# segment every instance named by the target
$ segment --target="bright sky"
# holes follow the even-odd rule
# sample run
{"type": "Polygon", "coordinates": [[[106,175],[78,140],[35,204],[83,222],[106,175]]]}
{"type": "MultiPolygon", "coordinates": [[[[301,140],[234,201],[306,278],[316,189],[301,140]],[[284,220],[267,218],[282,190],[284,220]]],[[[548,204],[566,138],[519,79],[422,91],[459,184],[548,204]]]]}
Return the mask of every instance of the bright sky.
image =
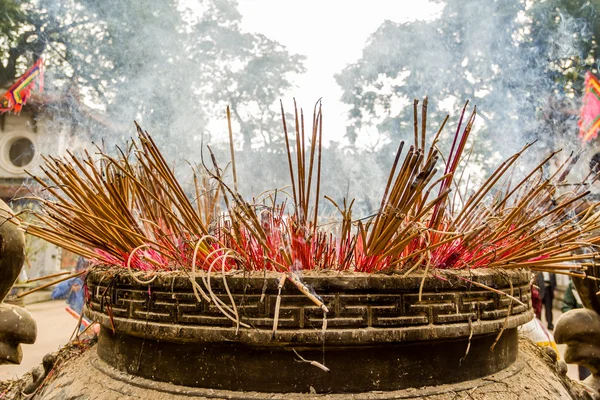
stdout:
{"type": "Polygon", "coordinates": [[[242,29],[251,32],[258,32],[286,46],[289,51],[307,56],[305,63],[307,72],[296,80],[297,88],[291,91],[283,100],[286,108],[291,111],[293,96],[305,110],[312,110],[314,103],[319,97],[323,97],[324,129],[324,140],[338,140],[343,137],[345,130],[345,115],[347,107],[339,101],[342,93],[334,78],[334,74],[339,73],[344,67],[360,58],[362,51],[369,37],[386,19],[396,22],[435,18],[441,11],[443,5],[432,3],[428,0],[371,0],[367,1],[345,0],[305,0],[298,2],[275,0],[239,0],[238,8],[242,16],[242,29]]]}

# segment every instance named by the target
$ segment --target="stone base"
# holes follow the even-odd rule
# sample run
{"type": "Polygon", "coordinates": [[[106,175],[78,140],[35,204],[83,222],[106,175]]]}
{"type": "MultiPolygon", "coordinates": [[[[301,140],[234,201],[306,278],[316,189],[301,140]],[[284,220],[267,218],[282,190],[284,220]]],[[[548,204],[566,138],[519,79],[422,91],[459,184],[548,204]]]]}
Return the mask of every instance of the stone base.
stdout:
{"type": "MultiPolygon", "coordinates": [[[[556,399],[591,399],[583,387],[558,372],[555,364],[547,354],[527,340],[520,340],[519,345],[520,349],[518,359],[509,367],[497,373],[483,378],[452,384],[385,392],[379,391],[351,394],[317,394],[309,388],[305,393],[286,394],[276,393],[241,392],[193,388],[154,381],[126,374],[109,366],[99,358],[94,347],[79,358],[68,361],[45,386],[35,395],[34,400],[73,400],[77,399],[96,400],[118,400],[125,399],[164,400],[215,399],[249,400],[272,399],[293,400],[304,399],[343,400],[351,398],[357,400],[410,399],[442,400],[461,399],[466,398],[472,400],[538,400],[542,397],[556,399]]],[[[366,375],[369,371],[362,371],[366,375]]]]}
{"type": "Polygon", "coordinates": [[[114,334],[108,329],[102,328],[98,345],[98,354],[103,361],[124,372],[158,381],[203,388],[285,393],[290,392],[307,392],[312,389],[319,393],[353,393],[376,390],[393,390],[458,382],[486,376],[504,369],[516,360],[518,351],[517,328],[507,329],[495,345],[494,351],[490,351],[498,335],[492,334],[449,340],[437,340],[391,344],[343,346],[327,345],[317,347],[298,344],[284,346],[266,343],[262,346],[234,343],[211,343],[179,344],[140,338],[122,334],[114,334]],[[307,360],[314,360],[327,366],[329,373],[307,362],[303,362],[293,350],[307,360]]]}

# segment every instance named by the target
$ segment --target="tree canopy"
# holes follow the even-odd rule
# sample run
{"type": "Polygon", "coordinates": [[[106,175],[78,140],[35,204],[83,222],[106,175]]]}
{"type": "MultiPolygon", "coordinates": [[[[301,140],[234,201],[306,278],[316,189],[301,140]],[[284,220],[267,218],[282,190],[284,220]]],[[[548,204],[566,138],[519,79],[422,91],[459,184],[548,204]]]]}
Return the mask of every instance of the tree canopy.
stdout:
{"type": "Polygon", "coordinates": [[[126,0],[95,1],[91,0],[0,0],[0,83],[0,87],[8,86],[39,57],[45,57],[48,90],[63,94],[105,112],[109,120],[129,124],[135,119],[152,132],[164,145],[171,146],[175,137],[182,149],[192,138],[206,135],[207,122],[216,116],[222,117],[228,103],[239,127],[245,149],[251,145],[268,146],[277,141],[278,111],[266,112],[291,85],[291,75],[304,72],[303,56],[289,53],[284,46],[262,35],[243,32],[240,27],[241,18],[235,0],[204,0],[194,3],[194,9],[184,7],[176,0],[141,2],[126,0]]]}
{"type": "MultiPolygon", "coordinates": [[[[412,131],[412,99],[430,95],[429,110],[430,118],[439,121],[450,109],[457,110],[467,99],[478,105],[478,114],[484,125],[481,134],[494,149],[505,147],[513,152],[522,144],[533,137],[542,139],[572,128],[574,119],[568,111],[568,102],[581,94],[585,70],[597,71],[597,40],[600,28],[596,20],[600,1],[580,0],[548,0],[532,2],[521,0],[483,1],[473,0],[446,0],[440,16],[432,20],[401,23],[386,21],[370,37],[359,60],[348,66],[335,77],[343,92],[343,101],[350,105],[347,139],[353,144],[369,126],[375,126],[389,139],[406,138],[412,131]],[[549,122],[548,114],[561,116],[549,122]]],[[[570,131],[574,138],[578,132],[570,131]]]]}

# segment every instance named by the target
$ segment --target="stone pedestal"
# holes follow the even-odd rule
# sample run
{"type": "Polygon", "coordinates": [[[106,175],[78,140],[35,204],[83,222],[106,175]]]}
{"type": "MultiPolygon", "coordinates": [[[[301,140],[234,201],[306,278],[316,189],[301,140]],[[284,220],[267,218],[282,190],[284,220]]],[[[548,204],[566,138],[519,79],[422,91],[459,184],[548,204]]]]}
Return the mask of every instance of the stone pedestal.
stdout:
{"type": "MultiPolygon", "coordinates": [[[[118,400],[125,399],[163,400],[216,399],[247,400],[277,399],[286,400],[317,399],[328,400],[384,400],[398,399],[447,400],[465,399],[476,400],[538,400],[542,398],[559,399],[592,400],[591,396],[582,385],[572,381],[557,369],[556,362],[541,349],[526,339],[520,341],[517,360],[510,366],[496,373],[480,378],[449,384],[389,391],[376,391],[348,394],[320,394],[310,388],[300,393],[284,393],[222,390],[197,388],[166,383],[127,374],[112,367],[99,358],[95,347],[81,356],[68,361],[36,395],[32,400],[74,400],[84,398],[88,400],[118,400]]],[[[363,371],[362,375],[368,375],[370,371],[363,371]]]]}

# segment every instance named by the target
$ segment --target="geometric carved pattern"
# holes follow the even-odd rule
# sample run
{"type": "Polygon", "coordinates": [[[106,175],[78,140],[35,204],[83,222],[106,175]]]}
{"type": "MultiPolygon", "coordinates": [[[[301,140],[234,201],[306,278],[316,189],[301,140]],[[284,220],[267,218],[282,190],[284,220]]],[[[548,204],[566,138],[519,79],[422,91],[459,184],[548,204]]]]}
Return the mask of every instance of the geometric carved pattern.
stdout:
{"type": "MultiPolygon", "coordinates": [[[[314,279],[306,279],[307,284],[313,281],[315,290],[329,310],[327,317],[328,329],[393,328],[462,323],[506,319],[510,308],[511,316],[529,311],[530,305],[530,292],[527,274],[521,272],[512,274],[513,295],[527,306],[520,305],[507,297],[475,286],[468,288],[465,284],[445,287],[443,282],[428,281],[419,302],[418,285],[415,290],[379,283],[370,289],[360,285],[347,285],[337,288],[314,279]]],[[[107,279],[104,272],[91,272],[87,281],[89,292],[88,306],[92,311],[107,314],[110,306],[112,316],[138,321],[175,324],[183,326],[208,326],[233,327],[233,322],[224,316],[214,304],[204,301],[198,302],[191,289],[189,278],[181,276],[158,279],[150,285],[139,285],[126,275],[119,275],[118,281],[107,279]]],[[[226,278],[242,321],[258,329],[272,330],[277,297],[276,278],[271,279],[263,297],[264,281],[262,277],[249,280],[238,275],[226,278]]],[[[282,292],[278,326],[279,330],[293,329],[320,328],[323,322],[323,311],[288,282],[282,292]]],[[[231,300],[217,280],[212,291],[224,302],[229,305],[231,300]]],[[[507,293],[512,292],[505,278],[504,287],[496,284],[496,288],[507,293]]],[[[376,277],[385,281],[387,276],[376,277]]]]}
{"type": "MultiPolygon", "coordinates": [[[[127,272],[121,270],[90,271],[86,278],[89,291],[87,315],[103,324],[98,346],[98,356],[111,366],[134,375],[199,387],[248,391],[307,392],[311,386],[318,392],[349,393],[376,390],[395,390],[401,388],[451,382],[461,376],[471,379],[493,373],[510,365],[516,356],[517,342],[516,327],[530,319],[529,274],[523,271],[498,272],[488,271],[465,272],[460,280],[450,271],[434,271],[436,276],[422,281],[420,276],[408,276],[357,274],[304,274],[303,281],[327,306],[327,329],[323,329],[324,323],[323,310],[287,280],[282,290],[277,331],[273,335],[273,329],[280,274],[242,273],[225,277],[241,320],[254,328],[237,327],[211,302],[199,301],[192,291],[191,278],[184,273],[160,273],[150,284],[140,285],[127,272]],[[299,364],[292,349],[310,359],[326,358],[329,375],[310,365],[299,364]],[[464,278],[510,294],[525,304],[512,303],[510,299],[471,283],[465,283],[464,278]],[[460,369],[460,360],[466,357],[467,348],[470,356],[460,369]],[[489,351],[493,343],[499,344],[494,352],[489,351]],[[504,328],[505,332],[500,338],[497,333],[504,328]],[[446,339],[453,339],[453,344],[449,346],[446,339]],[[418,293],[422,284],[421,300],[418,293]]],[[[210,276],[211,291],[226,304],[232,304],[220,274],[210,276]]],[[[206,290],[201,276],[195,281],[206,290]]],[[[151,276],[139,276],[143,281],[149,280],[151,276]]]]}

